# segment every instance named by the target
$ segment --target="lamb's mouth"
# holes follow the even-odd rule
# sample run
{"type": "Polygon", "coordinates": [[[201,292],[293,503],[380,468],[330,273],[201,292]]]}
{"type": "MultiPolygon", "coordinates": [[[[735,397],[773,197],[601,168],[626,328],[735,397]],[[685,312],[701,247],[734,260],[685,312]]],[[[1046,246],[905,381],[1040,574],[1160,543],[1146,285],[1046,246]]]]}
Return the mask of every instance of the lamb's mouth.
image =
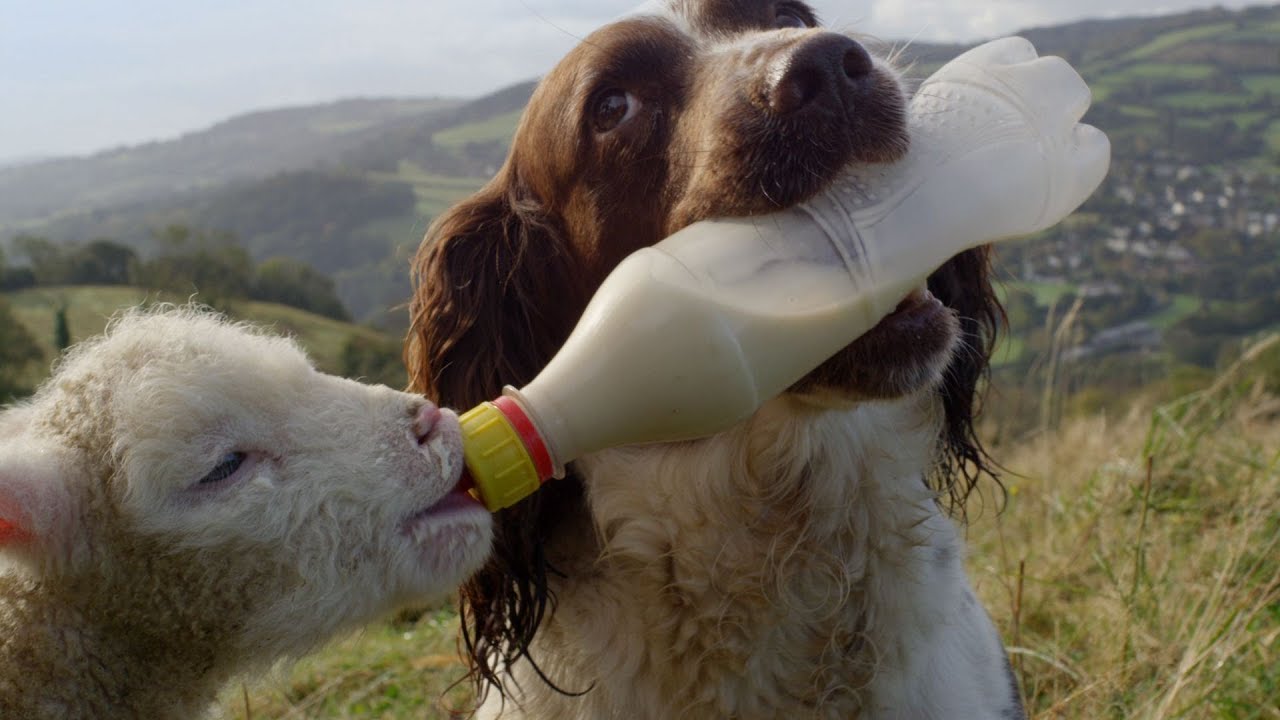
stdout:
{"type": "Polygon", "coordinates": [[[444,593],[480,567],[490,551],[493,537],[493,519],[488,510],[467,491],[455,486],[431,504],[408,517],[401,525],[402,547],[412,567],[413,586],[411,592],[422,597],[444,593]]]}
{"type": "Polygon", "coordinates": [[[468,490],[464,480],[430,505],[413,513],[402,522],[402,531],[411,535],[417,535],[418,531],[429,526],[442,527],[459,523],[469,523],[488,516],[488,512],[484,505],[468,490]]]}

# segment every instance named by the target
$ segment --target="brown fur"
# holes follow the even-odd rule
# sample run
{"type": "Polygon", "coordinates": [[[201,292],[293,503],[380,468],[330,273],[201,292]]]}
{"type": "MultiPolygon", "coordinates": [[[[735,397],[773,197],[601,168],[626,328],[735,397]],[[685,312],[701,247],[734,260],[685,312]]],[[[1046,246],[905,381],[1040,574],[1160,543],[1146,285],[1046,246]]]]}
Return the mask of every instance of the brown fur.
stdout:
{"type": "MultiPolygon", "coordinates": [[[[542,82],[526,110],[505,167],[482,192],[443,215],[430,229],[414,262],[415,293],[405,355],[414,389],[443,404],[466,408],[531,380],[564,341],[593,290],[622,257],[702,218],[765,213],[807,200],[848,163],[890,161],[905,149],[903,102],[891,73],[878,69],[856,103],[826,95],[785,116],[770,110],[768,64],[775,58],[830,40],[817,29],[770,32],[773,11],[786,7],[813,25],[812,11],[798,3],[681,0],[675,4],[692,35],[661,19],[634,19],[605,27],[572,51],[542,82]],[[601,94],[617,87],[633,94],[643,105],[629,123],[602,133],[591,125],[601,94]]],[[[797,394],[827,396],[842,402],[902,397],[920,390],[957,344],[938,391],[944,408],[938,463],[931,482],[961,510],[973,483],[992,466],[973,428],[1001,310],[990,284],[989,252],[980,249],[958,256],[929,279],[929,288],[952,312],[908,328],[891,317],[792,388],[797,394]]],[[[494,558],[462,589],[463,632],[477,683],[500,683],[499,672],[522,656],[555,599],[556,575],[548,547],[583,558],[593,548],[581,480],[571,470],[569,479],[552,483],[523,504],[500,513],[494,558]]]]}

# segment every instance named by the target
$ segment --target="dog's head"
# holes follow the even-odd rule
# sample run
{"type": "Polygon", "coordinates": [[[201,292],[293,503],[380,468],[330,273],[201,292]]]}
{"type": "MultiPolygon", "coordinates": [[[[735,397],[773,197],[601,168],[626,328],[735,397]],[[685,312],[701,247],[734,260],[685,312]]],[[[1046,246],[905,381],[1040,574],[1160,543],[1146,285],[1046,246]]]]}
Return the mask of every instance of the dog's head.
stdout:
{"type": "MultiPolygon", "coordinates": [[[[765,214],[808,200],[851,163],[889,162],[901,157],[908,145],[904,91],[894,70],[850,36],[822,30],[808,5],[790,0],[673,0],[663,14],[631,16],[593,33],[544,77],[525,112],[506,163],[488,186],[438,219],[415,259],[415,292],[406,356],[414,387],[442,404],[464,408],[497,396],[504,385],[530,382],[565,340],[595,289],[623,257],[703,218],[765,214]]],[[[961,501],[988,460],[973,431],[977,393],[1001,311],[989,283],[988,253],[981,249],[956,257],[929,279],[929,289],[907,297],[895,313],[805,378],[791,390],[844,405],[937,389],[946,413],[938,485],[961,501]]],[[[565,512],[580,512],[580,493],[572,482],[556,483],[500,517],[497,559],[463,591],[479,654],[505,646],[512,653],[528,641],[546,604],[542,542],[565,512]]]]}

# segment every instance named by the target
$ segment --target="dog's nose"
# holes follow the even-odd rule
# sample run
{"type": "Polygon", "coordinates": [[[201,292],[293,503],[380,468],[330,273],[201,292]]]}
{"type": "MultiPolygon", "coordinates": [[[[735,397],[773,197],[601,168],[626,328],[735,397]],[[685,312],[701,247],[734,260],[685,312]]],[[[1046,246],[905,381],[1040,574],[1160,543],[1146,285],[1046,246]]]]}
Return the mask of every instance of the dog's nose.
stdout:
{"type": "Polygon", "coordinates": [[[824,95],[838,96],[846,84],[856,84],[868,76],[874,67],[868,51],[853,39],[834,33],[823,33],[792,47],[788,56],[780,57],[774,60],[782,70],[771,74],[771,85],[768,89],[769,106],[775,113],[785,114],[797,111],[824,95]]]}

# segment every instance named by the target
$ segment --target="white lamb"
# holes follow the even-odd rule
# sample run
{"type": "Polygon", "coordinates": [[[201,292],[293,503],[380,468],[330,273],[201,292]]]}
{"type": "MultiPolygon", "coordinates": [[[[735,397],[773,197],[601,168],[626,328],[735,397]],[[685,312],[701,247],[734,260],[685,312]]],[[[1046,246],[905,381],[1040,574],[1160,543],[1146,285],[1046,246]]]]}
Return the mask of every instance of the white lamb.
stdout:
{"type": "Polygon", "coordinates": [[[198,310],[172,309],[126,313],[101,337],[77,346],[30,402],[0,411],[0,718],[192,718],[206,713],[220,686],[234,676],[305,652],[337,633],[370,621],[400,605],[446,592],[480,565],[490,549],[491,516],[457,487],[463,463],[456,417],[415,396],[318,373],[294,343],[198,310]]]}

